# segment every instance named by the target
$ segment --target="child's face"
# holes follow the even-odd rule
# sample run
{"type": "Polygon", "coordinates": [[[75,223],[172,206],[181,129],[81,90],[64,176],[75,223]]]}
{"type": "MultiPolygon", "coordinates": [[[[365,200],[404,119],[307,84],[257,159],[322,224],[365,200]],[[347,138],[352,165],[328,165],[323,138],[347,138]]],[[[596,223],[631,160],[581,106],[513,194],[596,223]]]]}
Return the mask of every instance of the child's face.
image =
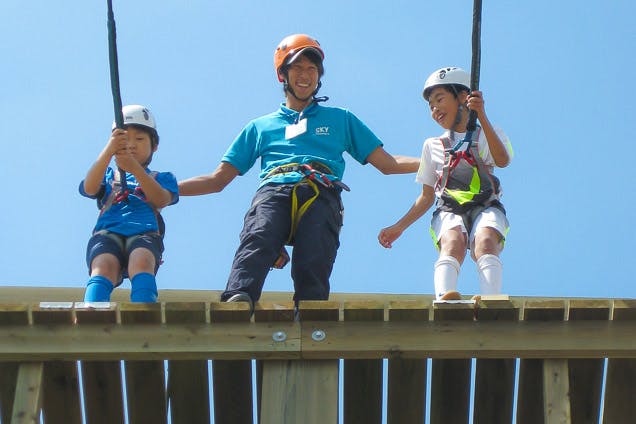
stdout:
{"type": "MultiPolygon", "coordinates": [[[[432,117],[443,129],[451,129],[455,122],[461,100],[459,99],[452,93],[442,86],[433,89],[429,98],[429,105],[432,117]]],[[[458,95],[465,97],[465,93],[462,92],[458,95]]]]}
{"type": "Polygon", "coordinates": [[[152,153],[158,149],[156,145],[153,149],[152,145],[150,135],[144,131],[131,126],[127,127],[128,139],[128,150],[139,163],[142,164],[146,163],[152,153]]]}

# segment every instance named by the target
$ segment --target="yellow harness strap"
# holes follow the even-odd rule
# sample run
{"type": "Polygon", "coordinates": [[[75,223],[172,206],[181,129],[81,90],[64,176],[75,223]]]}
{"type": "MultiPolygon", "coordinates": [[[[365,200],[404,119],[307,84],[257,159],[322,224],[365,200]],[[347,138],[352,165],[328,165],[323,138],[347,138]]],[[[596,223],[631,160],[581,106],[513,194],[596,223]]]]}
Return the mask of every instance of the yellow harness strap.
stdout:
{"type": "Polygon", "coordinates": [[[291,219],[291,227],[289,236],[286,244],[291,242],[295,234],[298,225],[302,217],[311,205],[319,195],[319,190],[315,182],[309,179],[303,179],[294,185],[292,192],[291,219]],[[313,189],[314,193],[310,198],[301,205],[298,205],[297,189],[300,184],[308,184],[313,189]]]}

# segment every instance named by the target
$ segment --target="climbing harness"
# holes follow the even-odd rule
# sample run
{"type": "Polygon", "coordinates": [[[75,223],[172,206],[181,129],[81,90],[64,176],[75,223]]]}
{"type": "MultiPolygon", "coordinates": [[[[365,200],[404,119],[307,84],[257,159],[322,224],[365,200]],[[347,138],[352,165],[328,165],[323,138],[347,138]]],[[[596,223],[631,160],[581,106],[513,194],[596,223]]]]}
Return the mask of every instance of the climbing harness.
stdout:
{"type": "MultiPolygon", "coordinates": [[[[127,188],[124,193],[121,189],[121,182],[124,177],[120,174],[118,170],[114,170],[114,174],[113,179],[110,184],[111,190],[109,194],[100,207],[100,217],[115,204],[123,202],[127,202],[130,192],[127,188]]],[[[152,209],[157,220],[158,234],[163,237],[165,230],[165,223],[161,215],[161,209],[155,208],[152,204],[148,203],[148,204],[152,209]]],[[[156,180],[159,173],[156,171],[152,171],[147,174],[156,180]]],[[[137,187],[134,192],[141,195],[141,187],[137,187]]]]}
{"type": "MultiPolygon", "coordinates": [[[[275,175],[286,173],[297,172],[303,175],[302,179],[293,185],[291,196],[291,226],[289,235],[285,245],[292,243],[299,223],[303,216],[307,211],[311,205],[318,197],[320,193],[318,185],[319,184],[326,188],[340,187],[342,190],[350,191],[349,187],[341,181],[332,181],[326,175],[333,175],[332,171],[325,165],[318,162],[302,163],[294,163],[278,166],[268,173],[265,177],[265,180],[275,175]],[[305,202],[299,205],[297,190],[302,185],[309,185],[314,193],[305,202]]],[[[284,245],[279,256],[271,267],[278,269],[282,269],[289,261],[289,256],[284,245]]]]}

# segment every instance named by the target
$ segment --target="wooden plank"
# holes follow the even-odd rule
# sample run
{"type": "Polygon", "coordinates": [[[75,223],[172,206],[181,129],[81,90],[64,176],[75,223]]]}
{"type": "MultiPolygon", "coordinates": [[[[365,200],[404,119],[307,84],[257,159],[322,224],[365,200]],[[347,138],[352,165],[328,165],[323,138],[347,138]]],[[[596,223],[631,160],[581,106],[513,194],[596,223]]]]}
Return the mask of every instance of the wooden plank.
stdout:
{"type": "MultiPolygon", "coordinates": [[[[572,422],[583,424],[599,424],[601,396],[603,381],[604,359],[569,359],[569,381],[572,422]]],[[[568,321],[595,320],[607,321],[610,317],[610,301],[579,300],[570,300],[568,321]]]]}
{"type": "MultiPolygon", "coordinates": [[[[260,405],[259,422],[263,424],[296,423],[321,424],[325,422],[337,422],[338,402],[338,361],[310,361],[302,360],[285,361],[273,360],[262,361],[262,401],[260,405]]],[[[268,320],[274,323],[294,320],[293,302],[286,305],[285,309],[273,310],[265,310],[255,315],[257,321],[268,320]]],[[[325,319],[332,315],[334,310],[338,315],[338,307],[330,302],[321,302],[324,310],[314,309],[308,310],[305,302],[300,302],[298,314],[298,320],[303,321],[307,316],[307,312],[313,313],[313,319],[320,319],[320,311],[325,319]]],[[[277,330],[276,323],[271,329],[277,330]]],[[[277,332],[279,341],[282,335],[277,332]]],[[[268,304],[262,304],[266,309],[268,304]]],[[[301,325],[297,320],[296,325],[301,325]]]]}
{"type": "MultiPolygon", "coordinates": [[[[468,423],[471,382],[471,359],[433,359],[432,364],[431,391],[431,411],[430,420],[431,424],[454,423],[468,423]]],[[[474,304],[434,304],[433,313],[434,320],[439,322],[448,321],[474,321],[474,304]]]]}
{"type": "MultiPolygon", "coordinates": [[[[296,319],[295,315],[296,311],[295,302],[291,301],[285,302],[259,302],[255,305],[254,318],[255,322],[292,322],[296,319]]],[[[261,423],[261,407],[262,401],[263,369],[264,361],[260,360],[255,360],[256,372],[256,399],[257,421],[261,423]]]]}
{"type": "MultiPolygon", "coordinates": [[[[344,361],[343,367],[344,371],[344,388],[343,392],[344,406],[344,424],[350,424],[359,423],[378,424],[382,422],[382,399],[383,367],[382,360],[374,359],[349,359],[344,361]]],[[[380,302],[344,302],[344,322],[357,321],[384,321],[384,304],[380,302]]]]}
{"type": "MultiPolygon", "coordinates": [[[[9,423],[13,409],[18,372],[19,362],[0,362],[0,422],[5,423],[9,423]]],[[[0,327],[8,325],[21,326],[25,326],[29,324],[28,304],[0,304],[0,327]]]]}
{"type": "Polygon", "coordinates": [[[120,325],[104,324],[98,332],[87,326],[58,325],[12,326],[0,327],[0,354],[0,361],[83,360],[216,359],[334,359],[368,359],[389,358],[399,355],[403,358],[441,358],[445,359],[518,357],[523,358],[636,358],[636,345],[633,340],[636,327],[635,321],[590,321],[526,322],[522,325],[510,322],[478,322],[466,321],[444,322],[323,322],[324,329],[330,331],[330,343],[314,343],[308,335],[301,336],[299,328],[287,323],[288,341],[284,346],[271,346],[271,326],[266,323],[225,323],[221,325],[195,324],[170,324],[158,325],[140,324],[120,325]]]}
{"type": "MultiPolygon", "coordinates": [[[[116,360],[110,361],[81,361],[82,382],[86,423],[91,424],[99,424],[124,423],[123,387],[121,377],[121,362],[116,360]]],[[[78,325],[87,325],[99,331],[99,324],[117,324],[117,305],[112,303],[107,307],[98,310],[83,306],[76,306],[76,318],[78,325]]]]}
{"type": "MultiPolygon", "coordinates": [[[[44,421],[53,423],[62,422],[72,424],[82,424],[82,418],[79,388],[78,365],[76,361],[47,361],[44,366],[42,406],[44,421]]],[[[42,304],[32,306],[32,321],[34,325],[49,325],[62,324],[69,325],[73,324],[75,319],[72,309],[50,309],[42,304]]]]}
{"type": "MultiPolygon", "coordinates": [[[[200,423],[210,423],[210,407],[208,365],[208,360],[169,360],[168,365],[168,397],[170,408],[171,422],[195,424],[200,423]]],[[[165,304],[165,317],[166,323],[192,324],[204,324],[208,319],[205,302],[173,302],[165,304]]]]}
{"type": "MultiPolygon", "coordinates": [[[[398,424],[423,423],[426,415],[426,397],[427,363],[425,358],[417,359],[406,359],[398,357],[388,360],[387,405],[387,424],[398,424]]],[[[390,321],[414,321],[419,322],[428,321],[431,303],[423,301],[391,301],[388,307],[388,317],[390,321]]]]}
{"type": "MultiPolygon", "coordinates": [[[[214,410],[214,424],[253,424],[252,360],[212,360],[212,367],[214,410]]],[[[234,303],[211,303],[210,308],[212,325],[226,323],[240,323],[244,326],[250,322],[250,309],[248,304],[243,302],[234,303]]]]}
{"type": "Polygon", "coordinates": [[[5,422],[15,424],[31,424],[40,423],[40,417],[41,403],[44,369],[44,364],[40,362],[38,363],[24,363],[19,366],[14,407],[11,419],[5,422]]]}
{"type": "MultiPolygon", "coordinates": [[[[491,424],[506,423],[511,423],[513,419],[514,393],[516,362],[514,358],[509,359],[477,359],[476,364],[474,402],[474,422],[491,424]]],[[[510,301],[486,300],[482,299],[478,305],[477,318],[479,322],[496,321],[505,321],[518,322],[519,310],[510,301]]]]}
{"type": "MultiPolygon", "coordinates": [[[[125,372],[128,416],[128,421],[132,423],[167,423],[167,412],[165,382],[165,366],[163,360],[141,360],[137,361],[124,361],[125,372]]],[[[121,326],[132,324],[143,324],[142,331],[137,335],[139,339],[144,340],[143,326],[151,327],[155,324],[162,324],[161,303],[120,303],[121,326]]]]}
{"type": "MultiPolygon", "coordinates": [[[[517,424],[539,424],[544,423],[544,398],[542,389],[544,386],[543,375],[544,361],[541,359],[521,359],[519,367],[519,377],[517,407],[517,424]]],[[[528,322],[539,321],[562,321],[565,317],[565,303],[562,301],[553,301],[539,302],[529,301],[524,305],[523,314],[523,320],[528,322]]]]}
{"type": "MultiPolygon", "coordinates": [[[[636,359],[632,358],[628,359],[608,359],[607,372],[603,416],[603,424],[614,424],[633,423],[636,416],[636,368],[636,359]]],[[[619,322],[625,321],[636,322],[636,300],[617,300],[614,302],[613,315],[613,320],[619,322]]],[[[636,343],[635,339],[632,337],[632,343],[636,343]]]]}
{"type": "Polygon", "coordinates": [[[568,360],[564,359],[545,359],[543,367],[543,386],[544,408],[544,422],[547,424],[571,424],[570,402],[568,374],[568,360]]]}

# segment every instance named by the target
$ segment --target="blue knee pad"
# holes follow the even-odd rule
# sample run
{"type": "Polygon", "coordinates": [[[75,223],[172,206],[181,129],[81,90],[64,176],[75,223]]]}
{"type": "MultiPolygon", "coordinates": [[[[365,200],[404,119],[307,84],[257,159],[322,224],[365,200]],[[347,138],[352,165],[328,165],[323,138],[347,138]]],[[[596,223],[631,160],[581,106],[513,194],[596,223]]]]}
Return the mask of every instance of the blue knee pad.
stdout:
{"type": "Polygon", "coordinates": [[[157,298],[158,296],[155,276],[149,273],[139,273],[132,278],[131,283],[132,287],[130,296],[131,302],[137,302],[152,303],[157,302],[157,298]]]}
{"type": "Polygon", "coordinates": [[[106,302],[110,301],[110,296],[113,289],[114,288],[112,282],[106,278],[102,276],[94,276],[89,279],[85,293],[84,302],[106,302]]]}

